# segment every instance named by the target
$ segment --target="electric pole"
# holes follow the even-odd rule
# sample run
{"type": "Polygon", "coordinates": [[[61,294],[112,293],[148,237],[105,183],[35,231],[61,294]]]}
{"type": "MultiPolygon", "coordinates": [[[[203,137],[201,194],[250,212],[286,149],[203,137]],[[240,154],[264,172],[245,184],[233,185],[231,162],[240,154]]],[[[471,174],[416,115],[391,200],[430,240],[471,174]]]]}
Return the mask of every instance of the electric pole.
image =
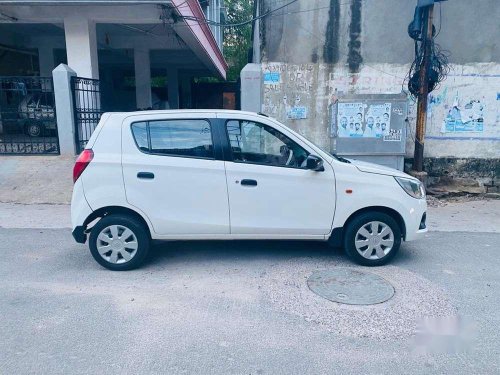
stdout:
{"type": "Polygon", "coordinates": [[[416,133],[415,144],[414,157],[412,169],[417,172],[423,172],[424,141],[426,125],[429,87],[429,75],[431,64],[433,29],[433,11],[434,5],[430,5],[424,8],[424,25],[423,29],[425,33],[423,36],[423,51],[424,53],[420,67],[419,74],[419,89],[417,109],[416,133]]]}

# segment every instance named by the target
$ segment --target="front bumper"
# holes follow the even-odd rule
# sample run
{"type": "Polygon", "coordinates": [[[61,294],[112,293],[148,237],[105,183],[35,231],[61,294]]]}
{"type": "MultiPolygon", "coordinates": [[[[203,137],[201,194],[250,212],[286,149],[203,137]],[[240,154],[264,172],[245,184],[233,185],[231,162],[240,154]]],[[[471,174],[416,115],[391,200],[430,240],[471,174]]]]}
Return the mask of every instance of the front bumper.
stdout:
{"type": "Polygon", "coordinates": [[[427,208],[427,204],[425,199],[421,199],[423,200],[418,200],[416,205],[412,205],[411,209],[409,211],[409,215],[405,221],[406,227],[406,232],[405,241],[412,241],[420,238],[428,231],[427,226],[427,213],[426,215],[427,208]]]}

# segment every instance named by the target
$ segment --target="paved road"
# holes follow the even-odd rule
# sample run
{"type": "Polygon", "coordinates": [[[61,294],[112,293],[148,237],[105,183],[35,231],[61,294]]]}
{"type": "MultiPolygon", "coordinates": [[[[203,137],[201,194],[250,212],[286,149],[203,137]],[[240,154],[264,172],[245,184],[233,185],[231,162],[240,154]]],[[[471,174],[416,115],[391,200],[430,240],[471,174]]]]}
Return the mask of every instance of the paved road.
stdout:
{"type": "Polygon", "coordinates": [[[187,374],[310,374],[418,373],[494,374],[500,372],[500,286],[498,246],[500,233],[431,232],[420,242],[405,244],[398,258],[389,266],[368,270],[386,278],[395,286],[396,295],[386,303],[369,307],[352,307],[329,302],[311,293],[305,285],[306,277],[315,270],[354,266],[340,252],[333,252],[322,244],[307,242],[173,242],[156,247],[147,265],[139,270],[123,273],[105,271],[94,262],[85,246],[73,243],[68,229],[0,229],[0,374],[136,373],[187,374]],[[438,324],[417,329],[422,317],[433,317],[438,324]]]}

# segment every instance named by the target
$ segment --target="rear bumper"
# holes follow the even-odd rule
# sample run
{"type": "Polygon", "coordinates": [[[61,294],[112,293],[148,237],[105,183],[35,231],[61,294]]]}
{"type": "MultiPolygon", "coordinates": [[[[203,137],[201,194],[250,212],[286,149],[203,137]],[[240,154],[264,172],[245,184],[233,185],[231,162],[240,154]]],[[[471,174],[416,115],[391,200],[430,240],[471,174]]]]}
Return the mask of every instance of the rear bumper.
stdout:
{"type": "Polygon", "coordinates": [[[77,226],[72,232],[72,234],[76,242],[84,244],[85,243],[87,238],[87,234],[85,232],[85,228],[82,226],[77,226]]]}
{"type": "Polygon", "coordinates": [[[84,195],[82,182],[80,177],[74,185],[72,198],[71,205],[71,218],[73,231],[72,233],[75,240],[79,243],[85,243],[86,239],[86,235],[85,231],[86,227],[86,221],[88,217],[92,214],[92,210],[86,200],[84,195]]]}

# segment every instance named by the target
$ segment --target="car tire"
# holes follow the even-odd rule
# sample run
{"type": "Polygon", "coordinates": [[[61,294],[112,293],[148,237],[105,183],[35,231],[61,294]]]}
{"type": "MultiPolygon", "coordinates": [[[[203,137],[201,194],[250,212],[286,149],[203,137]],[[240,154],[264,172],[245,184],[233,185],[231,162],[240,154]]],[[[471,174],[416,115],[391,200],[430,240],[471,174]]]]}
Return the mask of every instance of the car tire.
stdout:
{"type": "Polygon", "coordinates": [[[27,122],[25,125],[25,130],[27,135],[34,138],[42,136],[44,131],[44,127],[43,124],[36,122],[27,122]]]}
{"type": "Polygon", "coordinates": [[[380,266],[386,264],[396,256],[401,244],[402,237],[400,228],[397,222],[390,216],[384,213],[378,212],[366,212],[357,216],[349,222],[346,229],[344,239],[344,247],[346,252],[351,259],[357,263],[364,266],[380,266]]]}
{"type": "Polygon", "coordinates": [[[132,216],[117,214],[112,214],[103,218],[96,223],[91,231],[89,239],[89,245],[90,251],[94,259],[102,266],[110,270],[117,271],[131,270],[141,266],[148,254],[151,242],[148,230],[141,221],[132,216]]]}

